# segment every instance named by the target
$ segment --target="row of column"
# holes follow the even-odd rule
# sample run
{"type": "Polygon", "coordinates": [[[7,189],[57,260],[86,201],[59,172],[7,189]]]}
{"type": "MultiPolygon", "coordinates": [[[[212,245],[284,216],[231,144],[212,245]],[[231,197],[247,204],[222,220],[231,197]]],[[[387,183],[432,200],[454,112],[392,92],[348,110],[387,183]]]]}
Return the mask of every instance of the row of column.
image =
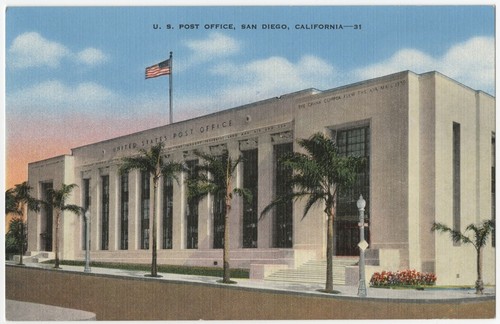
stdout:
{"type": "MultiPolygon", "coordinates": [[[[119,165],[115,164],[81,172],[81,185],[88,178],[90,183],[91,243],[91,250],[102,250],[102,204],[103,176],[109,176],[109,227],[108,232],[109,238],[108,251],[115,251],[120,250],[121,231],[120,184],[119,165]]],[[[250,140],[234,141],[223,144],[233,158],[237,158],[243,149],[258,148],[258,202],[258,216],[261,211],[271,200],[274,194],[275,165],[273,147],[279,138],[290,142],[291,136],[272,136],[266,135],[250,140]]],[[[141,175],[140,171],[135,170],[129,173],[128,184],[128,251],[141,250],[141,175]]],[[[173,180],[172,239],[172,250],[187,249],[187,226],[186,205],[187,190],[185,184],[187,174],[183,173],[179,175],[179,185],[173,180]]],[[[213,249],[213,197],[207,197],[200,201],[198,208],[198,249],[213,249]]],[[[230,221],[230,249],[243,248],[243,200],[237,196],[233,196],[232,207],[229,217],[230,221]]],[[[269,214],[258,220],[257,248],[273,248],[273,213],[269,214]]],[[[163,216],[163,178],[158,187],[157,200],[157,246],[161,250],[163,240],[162,236],[163,216]]],[[[175,161],[185,161],[193,158],[192,151],[178,151],[170,154],[169,158],[175,161]]],[[[232,186],[243,186],[242,173],[244,165],[240,163],[232,186]]],[[[84,250],[84,218],[80,220],[80,247],[84,250]]],[[[81,190],[81,201],[83,205],[85,199],[83,190],[81,190]]],[[[153,202],[153,189],[151,185],[150,201],[153,202]]],[[[152,228],[152,220],[154,216],[150,213],[150,231],[152,228]]],[[[152,204],[149,211],[152,213],[152,204]]]]}

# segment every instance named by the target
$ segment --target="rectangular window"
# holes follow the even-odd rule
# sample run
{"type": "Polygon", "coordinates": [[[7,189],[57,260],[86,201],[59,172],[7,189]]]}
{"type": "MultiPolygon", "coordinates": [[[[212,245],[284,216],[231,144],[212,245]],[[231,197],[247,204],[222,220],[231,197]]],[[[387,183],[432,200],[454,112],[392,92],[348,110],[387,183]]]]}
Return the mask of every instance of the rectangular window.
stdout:
{"type": "Polygon", "coordinates": [[[225,223],[224,225],[225,213],[225,197],[223,193],[215,193],[213,199],[213,213],[214,217],[213,228],[214,228],[213,247],[215,249],[222,249],[224,246],[224,231],[225,223]]]}
{"type": "MultiPolygon", "coordinates": [[[[187,236],[186,249],[197,249],[198,247],[198,200],[187,201],[186,216],[187,224],[186,228],[187,232],[187,236]]],[[[194,167],[198,164],[198,160],[191,160],[186,162],[188,170],[188,178],[193,177],[194,167]]]]}
{"type": "MultiPolygon", "coordinates": [[[[334,130],[332,136],[337,146],[338,151],[340,156],[351,156],[362,157],[366,159],[365,167],[356,176],[356,180],[353,186],[349,188],[338,188],[337,216],[335,219],[335,255],[344,256],[355,255],[359,254],[359,249],[357,245],[359,242],[359,212],[356,203],[361,194],[366,202],[365,213],[365,222],[369,224],[369,219],[370,185],[369,181],[370,177],[370,130],[369,126],[360,126],[346,129],[334,130]]],[[[365,240],[370,243],[369,231],[369,227],[365,227],[365,240]]]]}
{"type": "Polygon", "coordinates": [[[162,229],[163,233],[163,237],[162,248],[165,249],[172,249],[172,229],[173,223],[172,225],[173,203],[173,183],[172,178],[164,179],[163,194],[163,225],[162,229]]]}
{"type": "MultiPolygon", "coordinates": [[[[83,179],[83,207],[85,211],[89,210],[90,208],[90,179],[83,179]]],[[[82,219],[82,249],[85,250],[86,246],[86,228],[87,224],[84,217],[82,219]]]]}
{"type": "Polygon", "coordinates": [[[101,217],[101,250],[108,250],[109,246],[109,188],[109,176],[107,175],[101,177],[102,193],[101,217]]]}
{"type": "Polygon", "coordinates": [[[150,176],[149,172],[141,172],[141,237],[140,235],[141,241],[141,249],[149,249],[149,231],[150,209],[150,176]]]}
{"type": "Polygon", "coordinates": [[[242,151],[243,161],[243,187],[251,192],[252,196],[252,200],[249,202],[244,199],[243,206],[243,248],[257,248],[258,222],[258,211],[257,207],[258,197],[258,149],[252,149],[250,150],[242,151]]]}
{"type": "Polygon", "coordinates": [[[128,250],[128,226],[129,204],[129,184],[128,180],[129,176],[128,173],[121,175],[120,180],[120,250],[128,250]]]}
{"type": "MultiPolygon", "coordinates": [[[[452,161],[453,197],[453,205],[452,209],[453,215],[453,230],[457,231],[461,231],[461,193],[460,195],[461,187],[460,183],[461,181],[460,171],[461,163],[460,159],[461,145],[461,132],[459,123],[453,122],[453,136],[452,161]]],[[[459,246],[461,242],[455,242],[454,245],[459,246]]]]}
{"type": "MultiPolygon", "coordinates": [[[[275,216],[273,229],[274,231],[274,246],[278,248],[291,248],[293,245],[293,203],[291,199],[275,207],[275,216]]],[[[290,178],[292,175],[292,169],[284,167],[281,162],[281,159],[293,152],[293,143],[286,143],[282,144],[274,145],[275,184],[275,197],[279,197],[291,193],[292,189],[288,183],[290,178]]]]}
{"type": "Polygon", "coordinates": [[[338,150],[340,156],[349,156],[362,157],[367,159],[364,169],[358,173],[354,185],[350,188],[339,188],[337,211],[337,216],[354,217],[358,221],[358,210],[355,204],[361,194],[367,203],[367,207],[365,207],[365,217],[369,217],[368,209],[370,195],[369,186],[369,177],[370,137],[369,126],[363,126],[354,128],[339,130],[333,132],[333,139],[335,140],[338,150]]]}
{"type": "MultiPolygon", "coordinates": [[[[42,210],[42,225],[43,232],[40,234],[41,238],[41,246],[44,251],[52,251],[53,227],[53,209],[51,205],[47,206],[44,206],[42,210]]],[[[42,200],[48,199],[49,191],[53,189],[53,182],[41,183],[42,200]]]]}

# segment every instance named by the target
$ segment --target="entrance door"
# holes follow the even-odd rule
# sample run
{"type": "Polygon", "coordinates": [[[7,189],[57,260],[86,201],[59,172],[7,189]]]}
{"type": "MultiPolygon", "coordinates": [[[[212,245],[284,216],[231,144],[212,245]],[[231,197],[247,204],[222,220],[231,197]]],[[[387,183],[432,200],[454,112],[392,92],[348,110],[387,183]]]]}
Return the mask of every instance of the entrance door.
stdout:
{"type": "MultiPolygon", "coordinates": [[[[358,245],[360,236],[359,231],[358,222],[351,220],[340,220],[336,222],[335,231],[335,255],[340,256],[354,256],[359,255],[359,249],[358,245]]],[[[365,227],[365,240],[369,243],[369,232],[368,227],[365,227]]]]}

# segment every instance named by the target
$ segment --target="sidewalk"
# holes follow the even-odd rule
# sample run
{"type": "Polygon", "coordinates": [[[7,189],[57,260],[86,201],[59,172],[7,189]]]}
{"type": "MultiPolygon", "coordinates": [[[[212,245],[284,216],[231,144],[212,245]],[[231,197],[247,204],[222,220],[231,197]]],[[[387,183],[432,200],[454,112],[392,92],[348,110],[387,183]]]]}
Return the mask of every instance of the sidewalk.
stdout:
{"type": "Polygon", "coordinates": [[[96,320],[96,314],[90,312],[53,306],[48,305],[25,302],[10,300],[6,300],[6,319],[9,321],[85,321],[96,320]]]}
{"type": "MultiPolygon", "coordinates": [[[[268,291],[275,291],[278,293],[292,293],[313,295],[336,298],[361,298],[357,296],[358,286],[334,286],[334,289],[340,293],[336,294],[328,294],[318,291],[325,288],[323,284],[312,284],[306,283],[284,282],[234,278],[237,283],[228,285],[219,283],[220,278],[216,277],[162,273],[158,274],[162,276],[158,278],[152,278],[145,276],[149,272],[92,267],[91,272],[85,275],[97,275],[114,276],[135,278],[143,280],[154,280],[174,282],[184,282],[223,286],[233,289],[254,289],[268,291]]],[[[429,289],[421,291],[417,290],[370,288],[367,284],[367,297],[364,299],[374,299],[401,300],[407,302],[437,302],[451,300],[465,300],[469,301],[474,300],[495,299],[496,287],[486,287],[483,295],[476,295],[474,289],[429,289]]],[[[73,266],[63,265],[60,270],[53,269],[53,265],[46,264],[28,263],[25,267],[32,267],[50,269],[57,271],[65,271],[85,274],[83,271],[83,266],[73,266]]],[[[6,262],[15,266],[15,263],[6,262]]]]}

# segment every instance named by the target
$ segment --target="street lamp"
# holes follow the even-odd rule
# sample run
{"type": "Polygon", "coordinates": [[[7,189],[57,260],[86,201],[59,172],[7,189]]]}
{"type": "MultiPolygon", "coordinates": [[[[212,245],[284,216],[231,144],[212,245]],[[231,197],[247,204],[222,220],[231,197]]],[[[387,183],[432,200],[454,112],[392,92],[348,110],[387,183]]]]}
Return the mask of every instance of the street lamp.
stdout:
{"type": "Polygon", "coordinates": [[[364,200],[361,194],[357,202],[357,207],[359,211],[359,219],[360,237],[360,241],[358,245],[360,249],[359,272],[359,276],[358,297],[366,297],[367,293],[366,285],[365,280],[365,263],[364,254],[366,249],[368,245],[364,238],[364,229],[365,225],[364,218],[364,212],[366,204],[366,201],[364,200]]]}
{"type": "Polygon", "coordinates": [[[91,272],[90,263],[90,225],[90,211],[86,210],[84,215],[85,221],[85,265],[84,272],[89,273],[91,272]]]}

